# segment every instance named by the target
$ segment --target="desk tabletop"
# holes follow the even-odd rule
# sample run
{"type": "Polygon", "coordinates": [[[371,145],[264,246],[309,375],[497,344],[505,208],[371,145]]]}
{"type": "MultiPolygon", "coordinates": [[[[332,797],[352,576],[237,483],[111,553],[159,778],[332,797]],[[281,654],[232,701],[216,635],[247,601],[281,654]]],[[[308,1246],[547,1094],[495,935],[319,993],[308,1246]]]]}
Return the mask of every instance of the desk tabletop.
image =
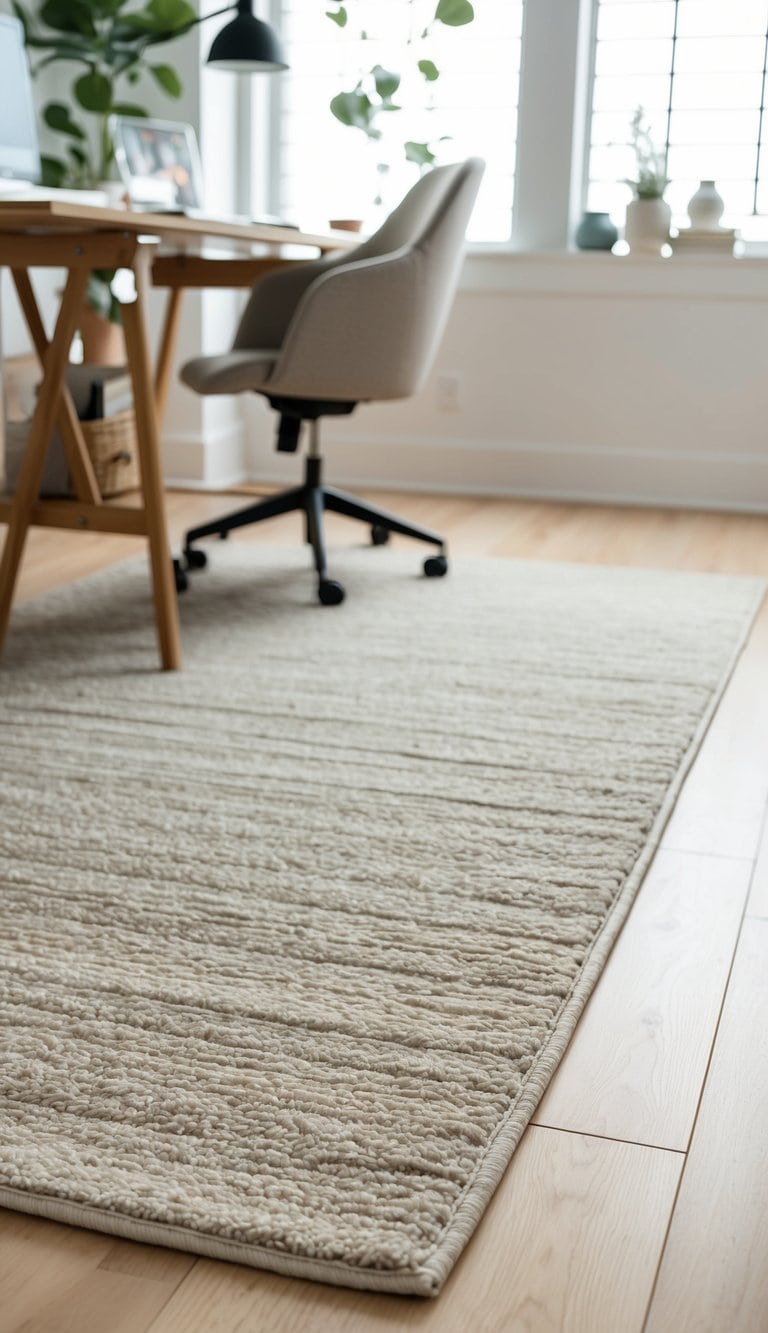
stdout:
{"type": "Polygon", "coordinates": [[[349,249],[359,244],[359,237],[344,231],[308,232],[291,227],[256,222],[246,223],[214,217],[187,216],[183,214],[158,213],[49,199],[19,200],[0,201],[0,234],[60,234],[72,231],[117,232],[156,236],[165,241],[200,241],[207,238],[227,240],[246,245],[290,245],[318,247],[322,250],[349,249]]]}

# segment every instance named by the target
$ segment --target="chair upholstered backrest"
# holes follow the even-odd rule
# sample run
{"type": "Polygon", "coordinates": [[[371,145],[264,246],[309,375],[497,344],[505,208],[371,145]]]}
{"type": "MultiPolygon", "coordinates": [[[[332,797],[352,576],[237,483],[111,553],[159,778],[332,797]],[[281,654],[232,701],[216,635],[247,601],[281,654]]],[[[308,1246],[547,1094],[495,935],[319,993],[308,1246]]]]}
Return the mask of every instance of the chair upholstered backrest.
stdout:
{"type": "MultiPolygon", "coordinates": [[[[462,185],[471,181],[475,174],[475,167],[481,165],[474,159],[468,162],[436,167],[427,172],[417,181],[371,237],[362,243],[354,253],[355,259],[377,257],[392,253],[406,246],[416,246],[425,242],[430,231],[447,210],[453,210],[457,221],[459,217],[462,185]]],[[[462,241],[469,215],[468,211],[460,234],[462,241]]],[[[473,204],[476,187],[471,197],[473,204]]]]}
{"type": "Polygon", "coordinates": [[[464,236],[485,164],[474,157],[464,162],[433,169],[419,180],[374,235],[351,252],[277,271],[257,284],[242,317],[234,343],[235,350],[276,348],[275,366],[263,391],[280,395],[348,401],[405,397],[414,392],[426,378],[447,320],[460,275],[464,236]]]}

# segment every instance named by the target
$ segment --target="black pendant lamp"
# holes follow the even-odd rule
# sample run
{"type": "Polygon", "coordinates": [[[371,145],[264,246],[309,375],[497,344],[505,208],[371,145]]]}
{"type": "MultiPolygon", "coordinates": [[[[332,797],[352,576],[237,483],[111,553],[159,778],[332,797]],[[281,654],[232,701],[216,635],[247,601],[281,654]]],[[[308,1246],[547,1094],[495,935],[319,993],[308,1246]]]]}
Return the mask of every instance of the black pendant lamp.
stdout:
{"type": "Polygon", "coordinates": [[[283,56],[277,35],[267,24],[253,15],[251,0],[238,0],[236,17],[219,31],[212,44],[206,63],[214,68],[237,72],[279,71],[288,68],[283,56]]]}

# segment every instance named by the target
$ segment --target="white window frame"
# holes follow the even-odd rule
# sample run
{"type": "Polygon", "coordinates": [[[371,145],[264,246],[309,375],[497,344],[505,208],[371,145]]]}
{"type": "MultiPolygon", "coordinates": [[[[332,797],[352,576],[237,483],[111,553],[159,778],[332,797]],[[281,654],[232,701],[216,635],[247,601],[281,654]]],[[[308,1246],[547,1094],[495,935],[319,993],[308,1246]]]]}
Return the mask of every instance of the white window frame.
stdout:
{"type": "Polygon", "coordinates": [[[583,205],[590,111],[596,8],[595,0],[525,0],[518,120],[517,162],[511,248],[517,250],[566,250],[583,205]]]}

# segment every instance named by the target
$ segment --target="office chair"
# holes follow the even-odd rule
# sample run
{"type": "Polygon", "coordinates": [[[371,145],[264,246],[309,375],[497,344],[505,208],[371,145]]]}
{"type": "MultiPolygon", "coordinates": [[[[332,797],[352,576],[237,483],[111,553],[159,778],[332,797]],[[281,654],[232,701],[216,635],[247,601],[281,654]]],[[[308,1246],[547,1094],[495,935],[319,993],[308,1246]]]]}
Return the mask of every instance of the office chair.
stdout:
{"type": "Polygon", "coordinates": [[[231,352],[189,360],[180,371],[183,382],[200,394],[229,394],[252,390],[265,396],[279,416],[276,449],[295,453],[303,424],[309,423],[309,445],[302,484],[193,529],[185,535],[182,563],[177,564],[177,588],[186,586],[186,570],[205,566],[206,556],[194,544],[206,536],[225,537],[234,529],[294,510],[304,511],[306,538],[313,551],[321,604],[340,604],[345,594],[342,584],[328,577],[323,521],[326,509],[370,524],[373,545],[384,544],[394,531],[439,548],[422,566],[427,577],[447,573],[445,542],[439,534],[403,521],[388,512],[323,484],[318,425],[322,417],[351,413],[360,401],[406,398],[421,386],[430,368],[451,307],[460,272],[464,235],[485,165],[474,157],[465,162],[437,168],[422,176],[376,233],[353,251],[276,270],[257,283],[244,310],[231,352]]]}

